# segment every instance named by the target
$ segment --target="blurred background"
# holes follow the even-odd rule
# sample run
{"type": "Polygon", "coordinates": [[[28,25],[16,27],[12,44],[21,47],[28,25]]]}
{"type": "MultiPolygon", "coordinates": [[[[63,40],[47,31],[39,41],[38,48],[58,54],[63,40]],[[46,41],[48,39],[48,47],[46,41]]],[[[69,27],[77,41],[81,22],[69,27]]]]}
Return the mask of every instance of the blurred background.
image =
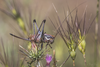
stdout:
{"type": "MultiPolygon", "coordinates": [[[[56,26],[57,26],[55,22],[58,20],[57,17],[57,15],[54,8],[53,7],[52,3],[54,4],[57,10],[61,21],[63,21],[65,17],[65,14],[66,13],[67,16],[68,7],[69,5],[70,11],[71,11],[77,7],[78,11],[78,19],[81,20],[83,14],[85,9],[86,9],[86,26],[84,27],[88,28],[89,25],[95,17],[96,16],[97,6],[97,0],[14,0],[14,3],[13,2],[13,0],[5,0],[8,2],[9,2],[8,4],[12,3],[12,4],[15,4],[18,8],[25,24],[28,33],[29,27],[27,24],[29,24],[30,21],[32,24],[33,19],[36,19],[38,26],[41,24],[42,20],[46,19],[45,29],[46,33],[53,35],[57,34],[56,33],[56,29],[53,26],[49,19],[47,18],[51,18],[51,19],[56,26]],[[89,20],[90,16],[91,18],[89,22],[89,20]],[[63,12],[65,11],[65,13],[63,12]],[[31,18],[30,16],[31,14],[31,18]],[[79,5],[80,4],[82,5],[79,5]]],[[[8,50],[13,48],[15,51],[14,55],[15,54],[21,57],[23,57],[23,55],[19,55],[20,54],[22,54],[18,51],[19,47],[18,46],[19,44],[26,48],[28,43],[27,42],[13,37],[8,34],[11,33],[12,33],[16,35],[21,36],[25,38],[28,38],[28,36],[24,35],[24,34],[19,26],[15,20],[11,17],[7,15],[1,11],[0,12],[0,39],[2,38],[5,46],[6,44],[8,48],[8,50]],[[16,54],[17,52],[19,54],[16,54]]],[[[94,40],[95,32],[95,20],[91,27],[88,33],[87,35],[86,33],[86,58],[88,67],[93,67],[94,61],[94,52],[95,38],[94,40]]],[[[69,55],[67,47],[62,39],[58,34],[57,36],[54,43],[52,45],[53,49],[52,47],[51,52],[48,53],[51,54],[52,54],[54,48],[56,51],[56,58],[58,62],[57,63],[58,66],[61,65],[61,64],[68,56],[69,55]]],[[[76,55],[75,63],[76,67],[85,67],[84,59],[82,55],[78,49],[75,51],[77,52],[76,55]]],[[[100,28],[99,26],[98,37],[98,46],[97,51],[98,49],[97,63],[97,67],[100,67],[100,41],[100,28]]],[[[8,9],[7,3],[3,0],[0,0],[0,9],[3,9],[9,12],[10,12],[9,7],[8,9]]],[[[72,67],[73,65],[72,59],[70,58],[66,63],[64,66],[65,67],[72,67]]],[[[75,15],[76,11],[74,10],[72,14],[73,18],[75,18],[75,15]]],[[[30,33],[28,35],[32,34],[34,33],[30,33]]],[[[11,57],[10,57],[12,61],[13,61],[11,57]]],[[[14,5],[11,7],[12,8],[14,5]]],[[[99,11],[100,13],[100,8],[99,11]]],[[[100,20],[98,21],[100,22],[100,20]]],[[[98,24],[100,25],[100,23],[98,24]]],[[[0,47],[1,49],[1,45],[0,47]]],[[[16,59],[15,61],[17,61],[16,59]]]]}

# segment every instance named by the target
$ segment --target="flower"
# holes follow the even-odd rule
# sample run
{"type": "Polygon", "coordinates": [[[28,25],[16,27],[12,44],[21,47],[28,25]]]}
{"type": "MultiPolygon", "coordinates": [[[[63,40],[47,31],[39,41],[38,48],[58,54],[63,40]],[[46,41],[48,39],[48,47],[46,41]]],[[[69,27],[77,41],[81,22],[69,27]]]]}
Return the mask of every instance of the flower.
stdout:
{"type": "Polygon", "coordinates": [[[47,54],[46,56],[46,60],[47,64],[51,64],[50,63],[52,60],[52,56],[47,54]]]}

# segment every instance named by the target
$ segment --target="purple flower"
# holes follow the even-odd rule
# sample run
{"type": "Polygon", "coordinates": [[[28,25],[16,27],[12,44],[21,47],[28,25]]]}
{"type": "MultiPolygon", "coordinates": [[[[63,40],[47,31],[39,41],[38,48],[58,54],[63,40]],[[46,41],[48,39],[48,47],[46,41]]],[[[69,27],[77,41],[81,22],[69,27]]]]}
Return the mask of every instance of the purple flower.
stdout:
{"type": "Polygon", "coordinates": [[[50,63],[52,60],[52,56],[47,54],[46,56],[46,60],[47,64],[51,64],[50,63]]]}

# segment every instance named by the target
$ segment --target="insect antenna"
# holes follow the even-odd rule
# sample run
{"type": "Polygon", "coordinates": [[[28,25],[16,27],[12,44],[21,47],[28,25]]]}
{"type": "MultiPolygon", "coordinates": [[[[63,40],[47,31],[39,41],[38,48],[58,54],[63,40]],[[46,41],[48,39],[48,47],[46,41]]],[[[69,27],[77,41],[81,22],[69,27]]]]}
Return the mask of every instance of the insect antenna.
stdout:
{"type": "Polygon", "coordinates": [[[10,33],[10,35],[23,40],[30,41],[29,39],[22,38],[10,33]]]}
{"type": "Polygon", "coordinates": [[[54,37],[55,38],[59,32],[57,28],[56,27],[53,22],[50,18],[49,16],[49,19],[54,27],[56,29],[57,29],[57,32],[54,37]]]}

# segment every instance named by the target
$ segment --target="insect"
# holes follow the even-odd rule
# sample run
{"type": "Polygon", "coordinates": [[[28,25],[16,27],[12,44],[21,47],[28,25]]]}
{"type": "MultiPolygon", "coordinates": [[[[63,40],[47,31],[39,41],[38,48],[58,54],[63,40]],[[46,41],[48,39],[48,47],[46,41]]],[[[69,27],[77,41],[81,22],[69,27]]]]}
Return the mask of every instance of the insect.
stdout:
{"type": "Polygon", "coordinates": [[[54,42],[55,36],[48,34],[44,33],[44,27],[46,20],[43,20],[39,28],[38,28],[35,18],[33,21],[33,27],[34,35],[29,36],[27,39],[25,38],[20,37],[15,35],[11,33],[9,34],[17,38],[22,39],[28,41],[29,41],[34,44],[35,44],[36,45],[32,45],[35,47],[37,45],[35,43],[41,43],[41,50],[43,47],[43,43],[47,43],[46,46],[48,45],[52,48],[50,44],[52,44],[54,42]],[[35,26],[36,24],[37,32],[38,33],[35,33],[35,26]],[[42,27],[42,30],[40,32],[40,28],[42,27]]]}

